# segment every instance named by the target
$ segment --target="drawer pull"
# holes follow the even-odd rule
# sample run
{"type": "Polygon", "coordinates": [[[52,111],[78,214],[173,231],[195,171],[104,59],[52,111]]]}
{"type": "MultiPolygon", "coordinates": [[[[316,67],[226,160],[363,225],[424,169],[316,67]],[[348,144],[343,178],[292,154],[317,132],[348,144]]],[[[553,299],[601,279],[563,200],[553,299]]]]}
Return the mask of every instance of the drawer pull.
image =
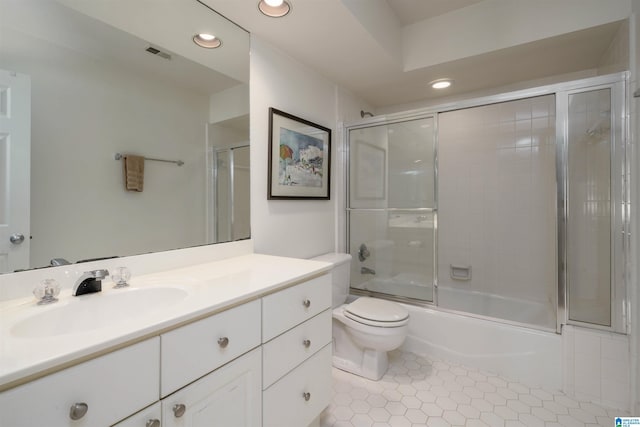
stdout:
{"type": "Polygon", "coordinates": [[[225,348],[228,346],[229,342],[229,341],[228,337],[221,337],[223,338],[219,338],[217,342],[221,348],[225,348]]]}
{"type": "Polygon", "coordinates": [[[311,397],[311,394],[308,392],[304,392],[302,395],[305,401],[309,401],[311,397]]]}
{"type": "Polygon", "coordinates": [[[149,419],[146,423],[145,427],[161,427],[160,420],[156,419],[149,419]]]}
{"type": "Polygon", "coordinates": [[[305,299],[303,302],[303,306],[306,308],[309,308],[311,304],[311,301],[309,299],[305,299]]]}
{"type": "Polygon", "coordinates": [[[306,338],[303,342],[303,344],[305,348],[309,348],[311,344],[311,341],[307,339],[306,338]]]}
{"type": "Polygon", "coordinates": [[[173,406],[173,408],[174,416],[177,418],[181,417],[185,414],[186,410],[186,406],[183,404],[177,404],[173,406]]]}
{"type": "Polygon", "coordinates": [[[76,403],[71,406],[69,416],[71,420],[78,420],[84,417],[86,414],[88,410],[88,406],[87,404],[83,402],[78,402],[80,403],[76,403]]]}

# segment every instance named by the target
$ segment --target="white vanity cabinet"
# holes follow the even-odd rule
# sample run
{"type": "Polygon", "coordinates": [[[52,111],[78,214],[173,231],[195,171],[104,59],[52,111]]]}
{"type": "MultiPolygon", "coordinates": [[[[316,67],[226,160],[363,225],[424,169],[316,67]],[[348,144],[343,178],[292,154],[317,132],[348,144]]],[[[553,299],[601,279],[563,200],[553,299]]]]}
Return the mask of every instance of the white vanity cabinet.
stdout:
{"type": "Polygon", "coordinates": [[[329,275],[324,275],[265,297],[262,302],[263,359],[263,427],[296,427],[309,425],[330,402],[331,392],[331,284],[329,275]]]}
{"type": "Polygon", "coordinates": [[[154,403],[158,399],[159,379],[159,338],[155,337],[82,363],[0,393],[0,426],[15,427],[54,426],[69,426],[80,427],[109,426],[137,411],[154,403]]]}
{"type": "Polygon", "coordinates": [[[274,288],[235,299],[219,305],[216,313],[158,329],[152,338],[139,337],[141,341],[4,391],[0,393],[0,427],[60,426],[79,427],[109,426],[122,427],[193,427],[218,425],[226,427],[301,427],[309,425],[329,403],[331,390],[331,282],[328,273],[283,289],[274,288]]]}
{"type": "Polygon", "coordinates": [[[260,347],[252,351],[182,389],[161,400],[162,410],[163,427],[207,427],[214,426],[237,427],[253,427],[261,425],[262,408],[261,401],[261,368],[262,358],[260,347]]]}

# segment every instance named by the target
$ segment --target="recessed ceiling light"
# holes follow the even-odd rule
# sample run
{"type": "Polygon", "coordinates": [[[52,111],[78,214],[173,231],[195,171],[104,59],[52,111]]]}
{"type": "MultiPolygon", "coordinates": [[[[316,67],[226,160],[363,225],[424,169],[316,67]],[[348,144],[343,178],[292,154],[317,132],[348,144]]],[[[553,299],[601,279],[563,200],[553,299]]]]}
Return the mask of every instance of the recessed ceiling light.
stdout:
{"type": "Polygon", "coordinates": [[[205,33],[200,33],[193,36],[193,41],[199,46],[205,48],[212,49],[220,47],[222,44],[221,40],[213,35],[205,33]]]}
{"type": "Polygon", "coordinates": [[[430,82],[431,87],[435,89],[444,89],[449,87],[453,84],[451,79],[445,79],[447,78],[443,79],[440,79],[430,82]]]}
{"type": "Polygon", "coordinates": [[[258,4],[258,9],[265,15],[271,17],[282,17],[286,15],[290,12],[291,8],[290,4],[285,0],[260,0],[258,4]]]}

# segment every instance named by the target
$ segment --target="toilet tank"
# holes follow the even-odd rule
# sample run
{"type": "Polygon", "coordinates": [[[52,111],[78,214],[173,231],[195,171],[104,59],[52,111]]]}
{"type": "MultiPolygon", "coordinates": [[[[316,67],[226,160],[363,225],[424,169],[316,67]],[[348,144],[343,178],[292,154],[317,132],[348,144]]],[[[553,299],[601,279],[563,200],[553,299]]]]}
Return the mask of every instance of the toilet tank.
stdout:
{"type": "Polygon", "coordinates": [[[331,272],[332,288],[332,306],[337,307],[345,302],[349,294],[350,278],[350,273],[351,255],[343,253],[328,253],[323,255],[311,258],[311,260],[326,262],[333,265],[331,272]]]}

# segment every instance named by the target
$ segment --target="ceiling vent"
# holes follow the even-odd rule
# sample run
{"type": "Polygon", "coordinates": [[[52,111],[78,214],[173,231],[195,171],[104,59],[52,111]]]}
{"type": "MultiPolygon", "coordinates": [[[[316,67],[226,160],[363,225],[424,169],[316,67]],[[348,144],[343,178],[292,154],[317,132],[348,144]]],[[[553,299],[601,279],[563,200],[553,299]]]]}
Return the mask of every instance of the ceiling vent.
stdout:
{"type": "Polygon", "coordinates": [[[146,51],[154,55],[158,56],[167,60],[171,60],[171,55],[152,46],[146,47],[146,51]]]}

